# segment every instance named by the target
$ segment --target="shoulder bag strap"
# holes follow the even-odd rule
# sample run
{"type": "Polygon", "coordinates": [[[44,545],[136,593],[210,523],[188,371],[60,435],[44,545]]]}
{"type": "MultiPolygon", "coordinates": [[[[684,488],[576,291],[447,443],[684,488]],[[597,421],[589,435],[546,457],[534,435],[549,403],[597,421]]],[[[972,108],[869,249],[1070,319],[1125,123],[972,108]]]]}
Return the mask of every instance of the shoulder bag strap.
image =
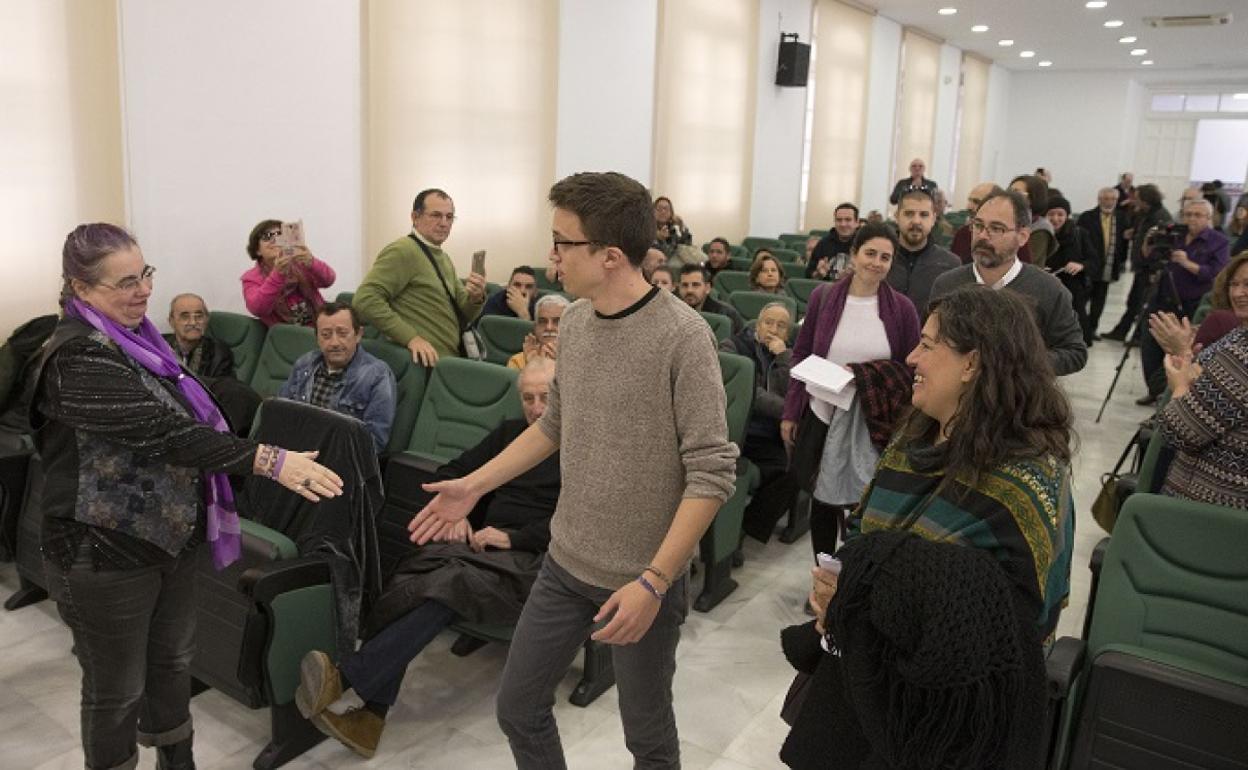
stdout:
{"type": "Polygon", "coordinates": [[[408,236],[417,244],[427,257],[437,276],[444,290],[457,319],[461,333],[466,330],[468,325],[464,316],[456,300],[454,295],[447,284],[433,255],[428,246],[420,239],[413,234],[409,233],[408,236]]]}

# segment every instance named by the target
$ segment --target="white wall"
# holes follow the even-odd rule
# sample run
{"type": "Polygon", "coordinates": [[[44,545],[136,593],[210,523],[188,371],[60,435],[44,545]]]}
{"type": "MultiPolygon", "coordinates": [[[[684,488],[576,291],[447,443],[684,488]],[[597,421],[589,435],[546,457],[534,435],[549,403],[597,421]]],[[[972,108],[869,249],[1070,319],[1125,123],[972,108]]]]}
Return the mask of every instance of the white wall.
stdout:
{"type": "Polygon", "coordinates": [[[652,163],[657,25],[657,0],[561,0],[560,5],[558,111],[556,139],[556,178],[586,170],[612,170],[622,172],[649,186],[652,180],[652,163]]]}
{"type": "Polygon", "coordinates": [[[253,264],[244,251],[249,230],[263,218],[303,219],[311,252],[333,265],[339,277],[327,296],[358,286],[364,264],[361,111],[361,12],[359,4],[325,0],[221,0],[211,3],[154,3],[143,0],[120,0],[121,71],[130,222],[149,262],[159,268],[151,310],[152,319],[163,323],[169,298],[181,291],[199,291],[212,309],[243,310],[239,276],[253,264]]]}
{"type": "Polygon", "coordinates": [[[1014,72],[1011,76],[1008,131],[1009,137],[1004,173],[999,180],[1008,182],[1013,175],[1032,172],[1037,166],[1044,166],[1053,173],[1053,185],[1061,189],[1077,211],[1095,205],[1096,190],[1115,182],[1118,174],[1132,165],[1135,153],[1135,141],[1140,115],[1139,91],[1132,85],[1132,72],[1014,72]]]}
{"type": "Polygon", "coordinates": [[[894,181],[892,177],[892,161],[895,119],[897,108],[897,90],[902,34],[901,24],[878,15],[874,18],[867,106],[866,139],[860,207],[864,215],[874,209],[887,214],[889,204],[888,200],[894,181]]]}
{"type": "Polygon", "coordinates": [[[775,86],[778,58],[780,32],[797,33],[801,42],[810,44],[812,35],[811,22],[813,3],[809,0],[761,0],[759,11],[759,39],[753,171],[749,232],[766,235],[795,231],[798,225],[803,133],[808,92],[806,88],[775,86]]]}
{"type": "Polygon", "coordinates": [[[961,49],[946,44],[941,46],[940,69],[934,132],[932,157],[927,159],[928,177],[934,179],[947,196],[952,193],[954,185],[954,169],[955,147],[957,139],[955,129],[961,73],[962,53],[961,49]]]}
{"type": "MultiPolygon", "coordinates": [[[[1011,72],[993,63],[989,69],[986,118],[980,168],[980,179],[975,182],[986,181],[994,181],[1003,185],[1008,183],[1012,175],[1007,175],[1005,161],[1006,148],[1009,142],[1010,92],[1012,87],[1011,72]]],[[[966,205],[965,200],[950,202],[956,209],[966,205]]]]}

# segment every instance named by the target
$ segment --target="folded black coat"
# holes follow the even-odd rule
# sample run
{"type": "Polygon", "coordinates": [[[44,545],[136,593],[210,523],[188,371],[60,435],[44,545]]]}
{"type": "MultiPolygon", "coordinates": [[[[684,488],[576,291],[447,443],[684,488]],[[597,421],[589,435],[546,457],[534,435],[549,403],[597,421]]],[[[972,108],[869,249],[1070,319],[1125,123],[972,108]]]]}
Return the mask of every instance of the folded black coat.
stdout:
{"type": "Polygon", "coordinates": [[[338,627],[338,650],[354,650],[361,617],[366,614],[382,585],[375,520],[383,502],[382,479],[373,440],[365,425],[356,419],[307,404],[276,398],[265,401],[255,439],[292,450],[320,452],[316,461],[336,472],[343,480],[343,495],[314,503],[260,476],[249,476],[238,502],[240,513],[293,539],[301,556],[319,555],[329,563],[333,583],[338,627]]]}

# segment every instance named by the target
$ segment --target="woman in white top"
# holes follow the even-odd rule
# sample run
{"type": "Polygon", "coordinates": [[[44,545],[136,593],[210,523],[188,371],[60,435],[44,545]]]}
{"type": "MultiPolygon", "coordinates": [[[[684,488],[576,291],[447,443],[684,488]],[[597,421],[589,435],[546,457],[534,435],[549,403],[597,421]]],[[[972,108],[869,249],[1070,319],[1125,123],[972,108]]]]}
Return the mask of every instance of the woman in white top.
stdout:
{"type": "Polygon", "coordinates": [[[857,231],[850,252],[851,271],[836,282],[818,287],[812,294],[792,356],[793,370],[812,353],[847,368],[855,364],[855,380],[838,394],[812,393],[798,377],[791,378],[781,424],[781,435],[792,454],[790,466],[803,488],[812,493],[811,534],[815,552],[833,553],[842,531],[846,509],[853,508],[873,475],[880,448],[887,442],[893,420],[909,400],[910,371],[904,361],[919,339],[918,315],[911,301],[884,281],[898,246],[893,230],[882,224],[868,223],[857,231]]]}

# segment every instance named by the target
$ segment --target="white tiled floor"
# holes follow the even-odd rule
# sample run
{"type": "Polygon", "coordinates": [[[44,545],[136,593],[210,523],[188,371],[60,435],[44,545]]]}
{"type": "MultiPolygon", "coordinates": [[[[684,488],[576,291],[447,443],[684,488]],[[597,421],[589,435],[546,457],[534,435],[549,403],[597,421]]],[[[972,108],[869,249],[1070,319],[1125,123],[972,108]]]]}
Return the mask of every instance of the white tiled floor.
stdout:
{"type": "MultiPolygon", "coordinates": [[[[778,631],[785,625],[805,621],[800,609],[808,586],[809,544],[805,539],[793,545],[746,543],[746,566],[733,573],[741,587],[710,614],[691,612],[678,653],[675,695],[685,768],[740,770],[780,767],[777,752],[787,731],[777,714],[792,673],[779,652],[778,631]]],[[[506,649],[492,645],[464,659],[450,654],[451,635],[443,635],[410,667],[400,702],[391,713],[377,756],[366,763],[334,741],[326,741],[286,766],[294,769],[353,766],[471,770],[511,767],[510,754],[493,718],[493,700],[506,649]]],[[[70,638],[49,602],[0,616],[0,766],[56,770],[82,767],[78,743],[78,668],[70,653],[70,638]]],[[[1075,465],[1078,517],[1071,600],[1058,631],[1077,635],[1082,623],[1088,590],[1087,557],[1102,534],[1088,513],[1101,474],[1111,466],[1137,422],[1149,413],[1131,402],[1144,391],[1136,355],[1129,359],[1102,424],[1092,422],[1124,349],[1118,343],[1102,342],[1092,348],[1087,368],[1064,381],[1076,411],[1080,445],[1075,465]]],[[[247,769],[267,738],[266,712],[249,710],[211,690],[193,699],[198,764],[203,770],[247,769]]],[[[584,710],[565,701],[578,675],[574,670],[565,678],[556,712],[571,768],[629,768],[632,762],[624,746],[613,690],[584,710]]],[[[1118,283],[1100,327],[1107,330],[1119,316],[1125,282],[1118,283]]],[[[0,564],[0,595],[6,596],[18,586],[13,564],[0,564]]],[[[144,752],[140,767],[154,767],[152,752],[144,752]]]]}

